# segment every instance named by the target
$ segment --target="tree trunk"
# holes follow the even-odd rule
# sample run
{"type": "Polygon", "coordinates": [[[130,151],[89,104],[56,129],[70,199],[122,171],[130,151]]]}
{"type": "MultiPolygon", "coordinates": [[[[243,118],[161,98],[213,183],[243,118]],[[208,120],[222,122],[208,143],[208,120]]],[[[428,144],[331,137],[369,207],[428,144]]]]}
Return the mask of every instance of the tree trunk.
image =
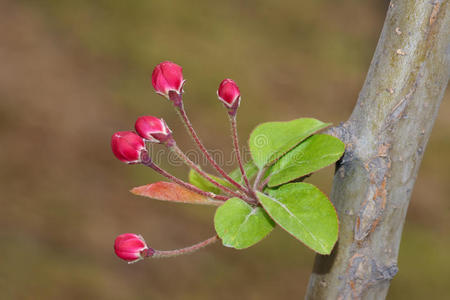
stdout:
{"type": "Polygon", "coordinates": [[[330,256],[317,255],[305,299],[385,299],[390,281],[397,272],[397,260],[402,231],[411,193],[429,136],[449,79],[450,71],[450,29],[448,0],[392,0],[368,74],[354,110],[348,121],[332,129],[331,133],[341,138],[347,146],[345,155],[336,168],[331,198],[337,210],[340,221],[340,239],[330,256]]]}

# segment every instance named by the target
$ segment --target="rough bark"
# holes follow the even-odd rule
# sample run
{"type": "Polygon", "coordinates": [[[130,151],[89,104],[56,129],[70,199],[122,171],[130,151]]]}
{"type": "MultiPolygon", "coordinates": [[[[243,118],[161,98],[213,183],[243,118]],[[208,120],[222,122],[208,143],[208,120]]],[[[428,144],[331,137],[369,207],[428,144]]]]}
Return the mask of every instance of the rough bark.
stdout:
{"type": "Polygon", "coordinates": [[[398,270],[397,261],[402,231],[410,197],[424,151],[450,76],[450,29],[448,0],[393,0],[390,5],[381,35],[365,82],[352,115],[348,121],[333,129],[332,133],[344,140],[347,145],[346,152],[341,162],[337,165],[331,198],[337,209],[340,220],[340,239],[330,256],[317,255],[307,292],[306,299],[382,299],[386,297],[391,280],[398,270]]]}

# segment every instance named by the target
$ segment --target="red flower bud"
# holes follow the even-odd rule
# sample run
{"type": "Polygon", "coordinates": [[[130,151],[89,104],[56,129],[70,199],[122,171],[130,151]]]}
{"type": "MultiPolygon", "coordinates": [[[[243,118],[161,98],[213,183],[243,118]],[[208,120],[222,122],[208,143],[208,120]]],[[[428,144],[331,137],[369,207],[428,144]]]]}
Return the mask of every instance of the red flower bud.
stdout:
{"type": "Polygon", "coordinates": [[[135,124],[135,128],[138,134],[143,138],[151,142],[158,142],[163,143],[170,139],[172,135],[171,136],[171,131],[168,127],[165,121],[162,119],[157,118],[153,116],[142,116],[137,119],[135,124]]]}
{"type": "Polygon", "coordinates": [[[177,94],[181,94],[183,85],[185,81],[183,78],[182,67],[170,61],[166,61],[159,64],[154,68],[152,75],[152,84],[156,92],[168,98],[169,98],[169,92],[172,91],[176,92],[177,94]]]}
{"type": "Polygon", "coordinates": [[[126,163],[132,164],[133,163],[138,163],[140,160],[141,153],[146,150],[144,140],[140,136],[133,132],[129,131],[121,131],[114,134],[111,139],[111,147],[114,154],[118,159],[126,163]]]}
{"type": "Polygon", "coordinates": [[[231,109],[236,110],[239,105],[241,97],[240,96],[240,92],[239,88],[235,82],[231,79],[224,79],[219,86],[217,93],[219,100],[223,102],[226,107],[231,110],[231,109]]]}
{"type": "Polygon", "coordinates": [[[131,263],[135,262],[142,259],[142,258],[151,256],[154,254],[154,250],[148,247],[145,242],[142,236],[130,233],[126,233],[118,236],[115,240],[114,246],[114,250],[117,256],[122,259],[131,263]]]}

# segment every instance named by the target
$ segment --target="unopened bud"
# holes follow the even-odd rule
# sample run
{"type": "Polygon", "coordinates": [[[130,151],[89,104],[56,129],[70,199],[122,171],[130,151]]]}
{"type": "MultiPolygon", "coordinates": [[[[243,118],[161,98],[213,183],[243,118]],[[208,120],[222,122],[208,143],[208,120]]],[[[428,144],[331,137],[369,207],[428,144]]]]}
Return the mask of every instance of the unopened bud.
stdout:
{"type": "Polygon", "coordinates": [[[182,92],[183,85],[185,81],[183,78],[182,67],[174,63],[169,61],[165,61],[157,65],[154,69],[152,75],[152,84],[156,92],[164,96],[169,99],[169,92],[172,91],[180,95],[182,92]]]}
{"type": "Polygon", "coordinates": [[[230,114],[235,114],[236,111],[239,106],[241,98],[240,93],[239,87],[237,85],[232,79],[224,79],[219,86],[217,93],[219,99],[229,110],[230,114]]]}
{"type": "Polygon", "coordinates": [[[171,131],[164,120],[157,118],[153,116],[142,116],[137,119],[135,124],[135,128],[138,134],[143,138],[151,142],[156,142],[163,143],[169,140],[172,136],[171,131]]]}
{"type": "Polygon", "coordinates": [[[121,161],[130,164],[136,163],[140,162],[141,154],[146,151],[144,140],[140,136],[133,132],[129,131],[121,131],[114,134],[111,139],[111,145],[112,151],[117,158],[121,161]]]}
{"type": "Polygon", "coordinates": [[[150,257],[154,255],[154,250],[146,245],[145,241],[141,235],[130,233],[126,233],[118,236],[115,240],[114,246],[114,250],[117,256],[122,259],[130,263],[133,263],[142,259],[145,257],[150,257]]]}

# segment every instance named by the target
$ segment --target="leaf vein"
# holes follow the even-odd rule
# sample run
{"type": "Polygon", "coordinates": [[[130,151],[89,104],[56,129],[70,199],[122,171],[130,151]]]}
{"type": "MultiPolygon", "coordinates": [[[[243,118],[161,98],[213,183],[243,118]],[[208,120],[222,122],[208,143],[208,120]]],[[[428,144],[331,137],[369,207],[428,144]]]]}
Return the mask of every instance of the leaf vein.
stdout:
{"type": "Polygon", "coordinates": [[[256,214],[256,209],[258,208],[253,208],[245,218],[243,222],[240,224],[238,229],[233,237],[233,242],[239,234],[243,226],[247,223],[249,219],[252,215],[256,214]]]}
{"type": "Polygon", "coordinates": [[[288,212],[288,214],[296,220],[308,233],[315,241],[319,243],[323,250],[326,251],[325,245],[318,239],[312,233],[303,222],[299,219],[288,209],[286,205],[280,202],[276,199],[270,197],[269,199],[270,199],[276,203],[288,212]]]}

